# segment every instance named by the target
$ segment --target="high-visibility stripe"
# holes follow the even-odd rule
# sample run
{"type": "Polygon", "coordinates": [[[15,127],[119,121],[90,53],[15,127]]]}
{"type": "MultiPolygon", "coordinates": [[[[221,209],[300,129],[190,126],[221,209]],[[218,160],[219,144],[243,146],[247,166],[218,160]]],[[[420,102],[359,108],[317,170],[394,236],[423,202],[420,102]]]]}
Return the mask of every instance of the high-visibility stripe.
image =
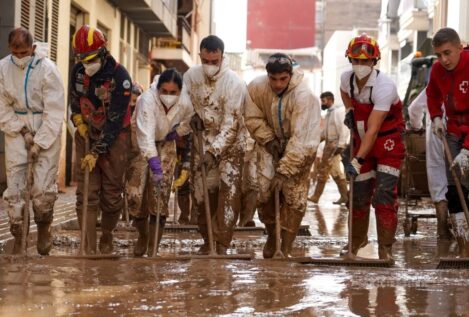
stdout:
{"type": "Polygon", "coordinates": [[[88,46],[91,46],[93,43],[94,28],[89,28],[87,42],[88,42],[88,46]]]}
{"type": "Polygon", "coordinates": [[[75,50],[75,41],[76,33],[75,33],[72,38],[72,46],[75,50]]]}

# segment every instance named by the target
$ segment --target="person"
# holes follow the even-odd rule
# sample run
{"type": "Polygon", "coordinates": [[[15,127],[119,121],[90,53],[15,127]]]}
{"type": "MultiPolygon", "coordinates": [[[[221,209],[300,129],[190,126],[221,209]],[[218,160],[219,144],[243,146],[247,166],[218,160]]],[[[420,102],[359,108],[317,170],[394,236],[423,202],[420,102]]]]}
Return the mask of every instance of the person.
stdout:
{"type": "MultiPolygon", "coordinates": [[[[430,115],[426,115],[425,139],[426,141],[426,167],[429,191],[436,210],[437,226],[437,235],[438,239],[447,240],[451,240],[451,234],[448,225],[448,203],[446,196],[448,183],[446,173],[445,157],[443,145],[440,139],[432,132],[430,115]]],[[[426,91],[424,88],[417,97],[412,102],[408,107],[409,121],[411,128],[417,131],[423,129],[423,117],[427,111],[427,100],[426,91]]]]}
{"type": "MultiPolygon", "coordinates": [[[[456,31],[450,28],[443,28],[436,32],[432,40],[433,49],[438,60],[433,66],[430,75],[430,79],[426,89],[428,107],[432,121],[432,131],[441,138],[446,138],[453,158],[453,165],[459,167],[456,171],[463,190],[467,205],[468,199],[469,180],[467,172],[469,165],[469,139],[468,135],[469,131],[469,52],[463,50],[459,36],[456,31]],[[446,118],[447,127],[445,130],[443,114],[446,118]],[[440,105],[444,104],[444,112],[440,105]]],[[[457,191],[453,177],[448,166],[448,186],[446,196],[448,203],[448,208],[453,229],[459,248],[459,256],[469,257],[469,229],[457,191]]]]}
{"type": "MultiPolygon", "coordinates": [[[[156,245],[156,251],[161,240],[168,213],[168,205],[175,166],[177,160],[175,140],[190,133],[190,120],[193,114],[192,105],[188,96],[183,87],[182,75],[176,70],[171,68],[164,71],[160,76],[156,76],[150,88],[141,95],[137,103],[136,115],[137,139],[141,153],[150,171],[146,181],[141,210],[133,209],[134,225],[137,229],[139,236],[134,251],[134,255],[141,256],[148,250],[148,255],[152,257],[155,240],[155,236],[157,213],[160,212],[160,225],[156,245]]],[[[188,150],[182,157],[182,166],[187,172],[190,160],[188,150]]]]}
{"type": "Polygon", "coordinates": [[[10,225],[10,231],[14,237],[13,254],[21,253],[23,222],[30,219],[23,219],[23,208],[30,209],[25,204],[25,195],[31,195],[35,221],[37,225],[38,234],[37,243],[37,252],[42,255],[48,255],[52,246],[51,231],[51,224],[53,220],[53,207],[57,198],[58,190],[56,182],[61,146],[61,130],[65,108],[64,89],[63,83],[57,67],[51,60],[46,57],[46,52],[38,48],[33,42],[33,37],[27,29],[21,27],[10,31],[8,38],[8,46],[11,53],[0,61],[0,128],[5,134],[5,145],[7,188],[2,195],[6,202],[10,225]],[[32,185],[30,193],[24,193],[27,181],[27,168],[29,160],[33,160],[32,173],[32,185]]]}
{"type": "Polygon", "coordinates": [[[345,110],[344,106],[338,104],[334,104],[334,96],[331,92],[327,91],[320,95],[322,110],[327,110],[325,121],[325,126],[322,135],[325,140],[325,146],[319,168],[314,194],[308,199],[314,203],[318,203],[330,173],[337,185],[341,196],[338,201],[332,202],[335,204],[346,204],[348,201],[348,192],[346,179],[341,167],[341,154],[348,144],[350,132],[343,122],[345,117],[345,110]]]}
{"type": "Polygon", "coordinates": [[[212,217],[212,226],[213,236],[218,254],[226,254],[232,240],[234,228],[238,218],[240,208],[241,184],[241,168],[244,152],[245,129],[242,118],[242,108],[246,92],[246,87],[243,81],[229,67],[228,62],[224,57],[224,42],[216,36],[211,35],[204,38],[200,44],[200,57],[203,64],[191,67],[184,75],[184,84],[189,92],[195,113],[191,123],[194,133],[194,144],[196,150],[193,154],[194,158],[194,182],[193,186],[196,209],[198,213],[198,224],[204,243],[199,250],[198,254],[207,254],[209,250],[208,232],[204,202],[203,187],[201,173],[201,164],[205,165],[212,217]],[[203,143],[203,153],[199,153],[199,143],[197,137],[201,132],[203,143]]]}
{"type": "Polygon", "coordinates": [[[265,225],[268,237],[263,249],[263,258],[272,258],[275,250],[275,197],[274,192],[278,187],[280,194],[281,250],[284,256],[289,256],[295,239],[306,210],[309,181],[309,174],[320,139],[320,110],[318,98],[314,96],[302,72],[298,69],[293,69],[291,58],[283,53],[277,53],[270,56],[267,61],[266,68],[267,74],[256,78],[248,85],[248,95],[246,99],[245,120],[246,126],[252,137],[258,145],[258,160],[257,169],[259,192],[258,210],[259,218],[265,225]]]}
{"type": "MultiPolygon", "coordinates": [[[[397,191],[401,162],[404,157],[405,149],[402,138],[404,123],[402,112],[402,104],[397,93],[396,85],[389,77],[374,68],[380,58],[380,50],[376,41],[365,33],[353,38],[350,42],[345,54],[352,66],[352,70],[344,72],[341,77],[341,96],[347,111],[345,121],[346,125],[353,130],[353,155],[344,169],[353,182],[353,207],[352,222],[353,230],[351,252],[356,255],[359,249],[367,244],[368,240],[367,235],[369,222],[370,204],[374,206],[376,215],[379,259],[392,260],[392,246],[395,241],[395,235],[397,227],[398,198],[397,191]]],[[[347,252],[349,246],[345,246],[341,253],[347,252]]]]}
{"type": "Polygon", "coordinates": [[[124,67],[116,62],[106,48],[106,40],[103,34],[99,29],[84,25],[73,35],[72,44],[77,62],[71,72],[71,118],[76,128],[75,138],[77,195],[76,211],[80,225],[83,205],[83,191],[88,191],[87,235],[85,242],[86,254],[96,254],[96,223],[98,208],[102,211],[101,225],[102,233],[99,242],[99,249],[102,254],[112,253],[113,247],[113,232],[118,222],[123,205],[123,178],[128,161],[128,153],[130,146],[130,127],[131,112],[130,105],[132,86],[130,77],[124,67]],[[86,167],[89,171],[89,183],[88,188],[84,188],[84,176],[86,167]],[[86,148],[89,141],[89,149],[86,148]]]}
{"type": "Polygon", "coordinates": [[[178,158],[175,171],[175,180],[173,183],[173,191],[177,192],[178,205],[181,212],[178,219],[178,223],[185,225],[195,222],[195,217],[193,213],[191,213],[191,191],[190,187],[191,181],[189,180],[191,167],[191,160],[183,162],[182,157],[188,158],[191,153],[192,141],[193,136],[191,132],[185,136],[181,137],[176,140],[176,152],[178,158]]]}

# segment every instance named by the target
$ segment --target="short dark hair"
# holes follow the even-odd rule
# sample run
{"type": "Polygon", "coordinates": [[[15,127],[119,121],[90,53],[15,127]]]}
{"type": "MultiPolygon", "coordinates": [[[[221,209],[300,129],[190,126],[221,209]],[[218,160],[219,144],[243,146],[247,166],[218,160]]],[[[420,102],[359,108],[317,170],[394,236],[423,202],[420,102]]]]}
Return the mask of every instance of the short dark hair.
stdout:
{"type": "Polygon", "coordinates": [[[334,100],[334,94],[332,92],[328,91],[324,92],[320,95],[321,100],[323,98],[331,98],[333,102],[334,100]]]}
{"type": "Polygon", "coordinates": [[[269,74],[277,74],[285,72],[292,74],[293,70],[293,63],[291,58],[287,55],[283,53],[275,53],[268,58],[266,66],[266,69],[269,74]]]}
{"type": "Polygon", "coordinates": [[[33,46],[33,38],[30,32],[26,28],[22,27],[18,27],[10,31],[8,38],[8,43],[9,47],[14,48],[19,48],[25,45],[29,47],[33,46]]]}
{"type": "Polygon", "coordinates": [[[458,46],[462,43],[458,34],[454,29],[450,28],[442,28],[436,32],[432,40],[432,43],[433,47],[439,47],[444,44],[448,43],[448,42],[458,46]]]}
{"type": "Polygon", "coordinates": [[[200,51],[202,51],[202,49],[206,49],[209,52],[215,52],[219,49],[223,55],[224,51],[224,42],[218,37],[214,35],[209,35],[202,40],[200,44],[200,51]]]}
{"type": "Polygon", "coordinates": [[[169,82],[173,82],[177,84],[178,87],[181,91],[183,85],[182,76],[175,68],[170,68],[164,71],[163,72],[159,77],[157,85],[157,89],[159,89],[163,83],[169,82]]]}

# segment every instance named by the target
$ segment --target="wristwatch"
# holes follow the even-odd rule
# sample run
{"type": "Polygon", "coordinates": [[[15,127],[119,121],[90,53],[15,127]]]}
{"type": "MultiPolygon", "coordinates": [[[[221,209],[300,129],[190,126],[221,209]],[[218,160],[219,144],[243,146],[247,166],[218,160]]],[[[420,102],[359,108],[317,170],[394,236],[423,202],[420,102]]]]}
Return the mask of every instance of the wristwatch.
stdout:
{"type": "Polygon", "coordinates": [[[365,163],[365,159],[357,156],[358,157],[354,157],[356,158],[358,163],[361,165],[363,165],[365,163]]]}

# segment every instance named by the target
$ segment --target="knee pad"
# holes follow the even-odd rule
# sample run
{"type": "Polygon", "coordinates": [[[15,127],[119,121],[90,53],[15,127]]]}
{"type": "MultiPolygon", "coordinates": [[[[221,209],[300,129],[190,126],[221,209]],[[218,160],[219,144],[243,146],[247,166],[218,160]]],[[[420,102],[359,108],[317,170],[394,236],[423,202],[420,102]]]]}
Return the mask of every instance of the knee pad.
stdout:
{"type": "MultiPolygon", "coordinates": [[[[450,214],[458,213],[462,211],[463,210],[457,190],[455,185],[448,185],[448,189],[446,194],[446,198],[448,202],[448,210],[450,214]]],[[[469,205],[468,196],[469,191],[464,187],[462,187],[463,192],[465,200],[467,205],[469,205]]]]}

